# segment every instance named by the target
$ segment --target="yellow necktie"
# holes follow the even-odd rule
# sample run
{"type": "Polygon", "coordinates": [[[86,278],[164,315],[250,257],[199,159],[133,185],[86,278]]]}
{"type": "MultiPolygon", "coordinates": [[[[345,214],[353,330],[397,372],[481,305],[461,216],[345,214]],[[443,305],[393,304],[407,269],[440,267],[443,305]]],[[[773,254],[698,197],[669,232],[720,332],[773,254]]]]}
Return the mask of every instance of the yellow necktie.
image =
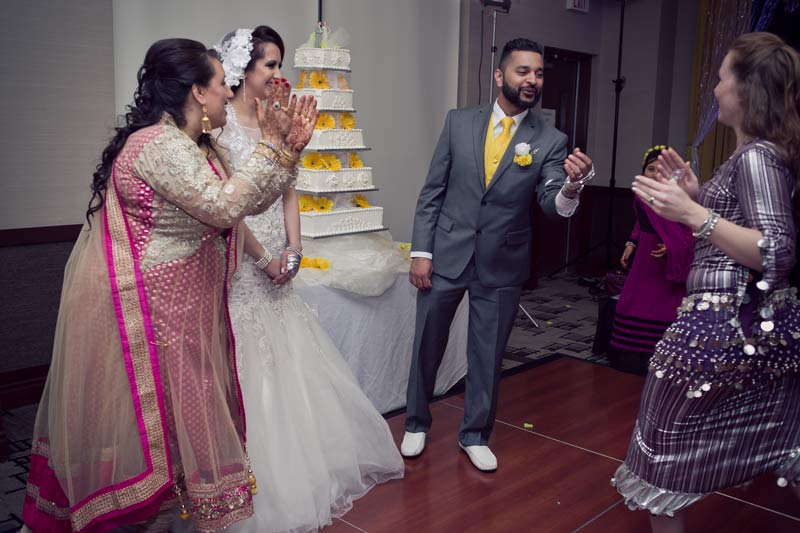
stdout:
{"type": "Polygon", "coordinates": [[[499,165],[499,163],[511,139],[511,127],[513,123],[513,118],[507,116],[500,120],[503,127],[502,132],[493,138],[493,127],[491,119],[489,122],[489,130],[487,133],[487,140],[485,144],[485,155],[484,159],[485,167],[485,184],[487,189],[499,165]]]}

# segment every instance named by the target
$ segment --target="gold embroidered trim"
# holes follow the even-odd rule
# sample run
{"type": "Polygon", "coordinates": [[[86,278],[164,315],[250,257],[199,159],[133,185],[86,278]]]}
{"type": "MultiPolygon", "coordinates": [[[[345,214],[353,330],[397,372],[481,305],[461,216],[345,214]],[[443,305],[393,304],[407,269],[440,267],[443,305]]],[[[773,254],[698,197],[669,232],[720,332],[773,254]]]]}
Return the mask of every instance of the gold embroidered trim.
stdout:
{"type": "Polygon", "coordinates": [[[199,484],[187,483],[188,498],[195,525],[200,531],[217,531],[225,528],[237,521],[247,518],[253,514],[252,496],[246,471],[223,477],[218,483],[206,484],[199,484]]]}
{"type": "Polygon", "coordinates": [[[150,498],[170,482],[167,461],[166,443],[158,403],[155,378],[150,360],[149,348],[139,296],[133,259],[123,216],[114,186],[107,189],[106,200],[108,227],[111,237],[112,252],[123,322],[126,330],[135,382],[141,408],[141,414],[147,435],[153,471],[138,481],[121,489],[107,492],[90,500],[72,514],[73,528],[83,530],[92,520],[118,509],[126,509],[143,502],[150,498]]]}
{"type": "Polygon", "coordinates": [[[35,503],[38,510],[53,516],[57,519],[66,521],[70,520],[70,511],[68,508],[60,507],[54,502],[41,497],[38,487],[28,482],[26,489],[26,493],[35,503]]]}

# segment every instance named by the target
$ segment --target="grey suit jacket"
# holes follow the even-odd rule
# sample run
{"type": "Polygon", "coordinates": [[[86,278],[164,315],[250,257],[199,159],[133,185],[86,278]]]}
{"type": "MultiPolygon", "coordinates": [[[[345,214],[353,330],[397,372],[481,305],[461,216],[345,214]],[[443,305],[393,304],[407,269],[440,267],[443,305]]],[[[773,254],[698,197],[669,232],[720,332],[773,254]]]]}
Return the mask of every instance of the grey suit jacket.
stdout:
{"type": "Polygon", "coordinates": [[[537,113],[530,111],[517,129],[487,189],[485,185],[484,145],[493,106],[488,105],[475,108],[450,110],[431,162],[429,171],[417,203],[413,232],[412,251],[432,252],[435,273],[448,278],[458,278],[474,254],[479,281],[487,287],[502,287],[522,284],[529,276],[531,231],[530,216],[531,204],[536,198],[546,214],[556,216],[555,198],[566,178],[563,163],[567,155],[567,136],[556,129],[545,125],[537,113]],[[515,144],[523,142],[530,144],[534,162],[525,168],[513,162],[515,144]]]}

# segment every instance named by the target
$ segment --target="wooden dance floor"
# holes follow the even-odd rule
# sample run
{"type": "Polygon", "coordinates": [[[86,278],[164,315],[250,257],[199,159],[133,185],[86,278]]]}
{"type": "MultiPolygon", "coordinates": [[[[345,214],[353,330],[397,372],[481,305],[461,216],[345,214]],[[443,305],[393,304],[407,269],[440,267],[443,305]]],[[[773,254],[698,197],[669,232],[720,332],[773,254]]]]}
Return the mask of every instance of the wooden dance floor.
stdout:
{"type": "MultiPolygon", "coordinates": [[[[380,485],[354,504],[354,508],[324,532],[548,532],[617,533],[650,531],[647,513],[629,511],[608,482],[625,455],[638,407],[643,378],[572,358],[562,357],[502,379],[496,422],[490,446],[498,458],[499,470],[489,475],[478,472],[457,445],[457,431],[463,412],[463,394],[449,397],[432,404],[434,424],[421,457],[406,461],[406,479],[380,485]]],[[[746,490],[736,489],[712,495],[689,509],[688,528],[690,532],[800,532],[800,504],[789,489],[778,488],[772,475],[758,480],[746,490]]],[[[398,446],[403,436],[403,414],[388,420],[398,446]]]]}

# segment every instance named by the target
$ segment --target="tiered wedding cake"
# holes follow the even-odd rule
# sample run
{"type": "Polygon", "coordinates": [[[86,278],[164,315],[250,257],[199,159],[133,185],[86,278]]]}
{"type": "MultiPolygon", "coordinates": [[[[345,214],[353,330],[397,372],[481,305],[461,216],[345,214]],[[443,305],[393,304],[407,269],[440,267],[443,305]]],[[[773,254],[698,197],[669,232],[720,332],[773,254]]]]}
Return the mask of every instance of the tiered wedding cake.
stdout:
{"type": "Polygon", "coordinates": [[[299,194],[301,233],[303,237],[315,238],[383,230],[383,208],[370,205],[362,192],[378,190],[373,183],[372,168],[364,166],[359,154],[369,148],[365,147],[362,130],[357,128],[354,115],[353,92],[349,87],[350,51],[343,48],[327,48],[301,47],[295,51],[294,68],[300,71],[299,80],[293,92],[299,96],[312,95],[317,99],[320,115],[317,127],[301,158],[296,188],[299,194]]]}

